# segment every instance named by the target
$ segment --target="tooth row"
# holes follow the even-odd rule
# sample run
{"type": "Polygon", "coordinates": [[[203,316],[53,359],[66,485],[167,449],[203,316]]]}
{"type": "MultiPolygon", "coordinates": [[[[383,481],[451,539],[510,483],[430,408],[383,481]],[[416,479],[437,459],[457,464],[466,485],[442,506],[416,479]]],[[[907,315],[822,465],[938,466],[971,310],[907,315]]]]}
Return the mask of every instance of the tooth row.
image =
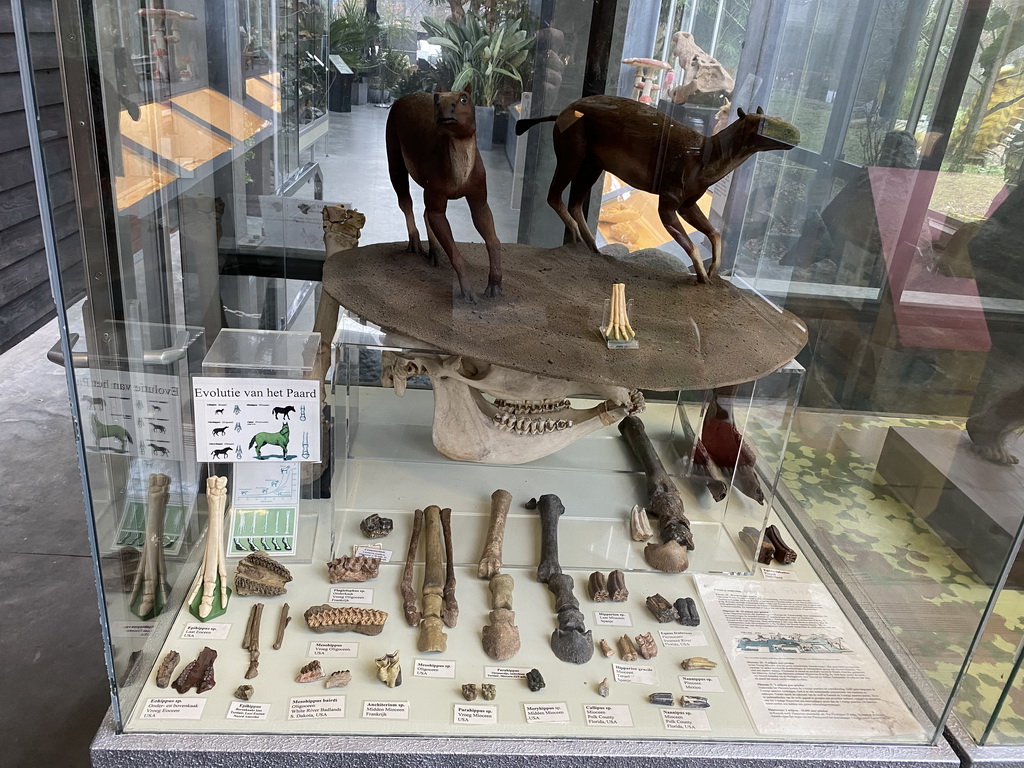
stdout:
{"type": "Polygon", "coordinates": [[[493,421],[499,429],[520,434],[543,434],[568,429],[574,424],[571,420],[557,419],[532,419],[524,417],[517,417],[505,412],[493,415],[493,421]]]}
{"type": "Polygon", "coordinates": [[[510,401],[499,398],[494,401],[494,405],[498,408],[514,415],[523,415],[547,413],[568,409],[572,406],[568,399],[553,400],[547,399],[536,401],[527,400],[523,401],[510,401]]]}

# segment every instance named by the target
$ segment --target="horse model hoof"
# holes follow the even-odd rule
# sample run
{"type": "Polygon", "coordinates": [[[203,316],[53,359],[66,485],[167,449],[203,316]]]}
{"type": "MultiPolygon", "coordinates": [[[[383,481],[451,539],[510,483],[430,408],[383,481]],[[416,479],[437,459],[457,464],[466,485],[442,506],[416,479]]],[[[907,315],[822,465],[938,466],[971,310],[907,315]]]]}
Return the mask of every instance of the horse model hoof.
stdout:
{"type": "Polygon", "coordinates": [[[485,288],[484,296],[487,298],[500,298],[503,294],[501,283],[488,283],[486,290],[485,288]]]}
{"type": "Polygon", "coordinates": [[[476,296],[469,288],[461,290],[459,297],[461,299],[468,304],[475,305],[479,302],[476,296]]]}

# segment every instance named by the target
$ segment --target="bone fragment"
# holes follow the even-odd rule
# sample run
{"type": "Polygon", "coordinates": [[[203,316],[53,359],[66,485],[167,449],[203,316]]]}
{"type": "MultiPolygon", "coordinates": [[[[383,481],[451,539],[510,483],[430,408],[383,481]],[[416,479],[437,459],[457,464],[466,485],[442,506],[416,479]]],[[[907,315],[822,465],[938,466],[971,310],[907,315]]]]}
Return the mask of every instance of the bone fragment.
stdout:
{"type": "Polygon", "coordinates": [[[507,490],[497,489],[491,496],[491,510],[489,526],[487,536],[478,566],[478,577],[482,579],[490,579],[499,573],[502,565],[502,556],[503,540],[507,517],[512,498],[511,494],[507,490]]]}
{"type": "Polygon", "coordinates": [[[700,625],[700,617],[694,599],[689,597],[677,599],[673,605],[678,614],[678,621],[681,625],[686,626],[695,627],[700,625]]]}
{"type": "Polygon", "coordinates": [[[620,656],[623,661],[633,661],[637,660],[638,656],[636,649],[632,640],[628,635],[624,634],[619,640],[618,643],[620,656]]]}
{"type": "Polygon", "coordinates": [[[156,676],[156,683],[157,687],[162,689],[167,688],[170,683],[171,677],[180,660],[180,656],[177,651],[171,650],[166,654],[159,667],[156,676]]]}
{"type": "Polygon", "coordinates": [[[296,678],[296,682],[301,683],[306,683],[313,682],[324,679],[325,675],[319,660],[313,660],[301,668],[296,678]]]}
{"type": "Polygon", "coordinates": [[[611,601],[616,602],[623,602],[627,600],[629,593],[625,585],[624,573],[620,570],[613,570],[609,575],[607,581],[607,587],[611,601]]]}
{"type": "Polygon", "coordinates": [[[375,513],[363,519],[360,524],[360,529],[364,536],[371,538],[381,538],[385,537],[391,533],[393,529],[393,520],[390,518],[382,517],[375,513]]]}
{"type": "Polygon", "coordinates": [[[343,556],[327,563],[330,583],[351,582],[364,582],[375,578],[379,575],[380,558],[361,556],[343,556]]]}
{"type": "Polygon", "coordinates": [[[200,570],[201,578],[189,599],[190,609],[196,617],[203,621],[209,620],[215,609],[215,601],[219,597],[218,613],[222,613],[227,607],[229,594],[225,562],[225,549],[223,545],[223,528],[227,497],[227,477],[209,476],[207,483],[208,526],[204,556],[200,570]],[[197,606],[192,606],[201,589],[201,597],[197,606]]]}
{"type": "Polygon", "coordinates": [[[419,626],[421,615],[417,607],[417,602],[415,592],[412,586],[414,563],[417,555],[418,545],[423,518],[423,510],[417,509],[414,514],[414,519],[406,561],[401,582],[400,589],[403,599],[403,605],[404,615],[408,625],[412,627],[419,626]]]}
{"type": "Polygon", "coordinates": [[[537,508],[538,501],[536,497],[531,497],[524,505],[525,509],[532,511],[537,508]]]}
{"type": "Polygon", "coordinates": [[[144,541],[133,581],[129,603],[134,614],[144,620],[156,616],[163,610],[167,597],[166,570],[163,545],[164,531],[164,523],[169,492],[170,477],[165,474],[149,474],[144,541]]]}
{"type": "Polygon", "coordinates": [[[279,651],[282,645],[285,631],[291,620],[289,613],[290,608],[288,603],[284,603],[281,609],[276,638],[272,648],[279,651]]]}
{"type": "Polygon", "coordinates": [[[388,617],[387,612],[378,610],[353,607],[334,607],[327,604],[312,606],[304,612],[304,617],[308,627],[313,631],[318,633],[351,631],[371,636],[380,634],[388,617]]]}
{"type": "Polygon", "coordinates": [[[673,481],[666,471],[652,443],[647,435],[642,421],[637,416],[627,416],[619,424],[619,430],[642,465],[647,478],[648,511],[659,520],[661,544],[649,544],[645,549],[645,559],[652,568],[673,574],[685,571],[688,566],[687,550],[693,549],[693,539],[689,521],[685,516],[683,502],[673,481]]]}
{"type": "Polygon", "coordinates": [[[293,580],[287,568],[262,552],[253,552],[240,560],[236,567],[234,585],[236,594],[242,596],[262,595],[267,596],[275,596],[285,594],[287,583],[293,580]]]}
{"type": "Polygon", "coordinates": [[[697,656],[685,659],[681,664],[681,667],[685,670],[711,670],[716,668],[717,664],[709,659],[697,656]]]}
{"type": "Polygon", "coordinates": [[[390,688],[394,688],[402,685],[402,675],[399,654],[397,650],[390,654],[386,654],[379,658],[375,659],[378,679],[386,684],[390,688]]]}
{"type": "Polygon", "coordinates": [[[348,670],[331,672],[325,679],[324,684],[325,688],[345,687],[352,681],[352,673],[348,670]]]}
{"type": "Polygon", "coordinates": [[[526,682],[528,687],[531,692],[537,692],[545,687],[545,682],[542,675],[538,669],[532,668],[526,675],[526,682]]]}
{"type": "Polygon", "coordinates": [[[590,576],[588,582],[588,593],[591,600],[597,602],[605,602],[609,600],[609,591],[607,587],[607,581],[604,575],[599,571],[595,571],[590,576]]]}
{"type": "Polygon", "coordinates": [[[520,649],[520,637],[519,630],[515,623],[515,614],[512,610],[512,592],[515,584],[510,574],[498,574],[489,582],[492,610],[489,615],[490,624],[482,628],[482,643],[485,653],[494,660],[506,660],[513,657],[520,649]]]}
{"type": "Polygon", "coordinates": [[[537,576],[538,581],[546,584],[553,575],[560,574],[561,570],[558,560],[558,547],[557,530],[559,519],[564,513],[564,507],[558,496],[551,494],[546,494],[540,497],[537,507],[541,520],[541,561],[538,567],[537,576]]]}
{"type": "Polygon", "coordinates": [[[611,646],[606,639],[602,639],[599,644],[600,652],[606,657],[612,657],[614,654],[614,650],[611,646]]]}
{"type": "Polygon", "coordinates": [[[784,542],[779,531],[775,525],[769,525],[765,532],[765,536],[774,548],[774,559],[780,564],[791,564],[797,560],[797,553],[784,542]]]}
{"type": "Polygon", "coordinates": [[[442,629],[443,622],[441,617],[444,581],[442,555],[441,509],[435,505],[430,505],[424,510],[425,566],[422,587],[422,616],[419,624],[420,632],[416,648],[421,652],[442,652],[446,649],[447,637],[442,629]]]}
{"type": "Polygon", "coordinates": [[[763,564],[770,564],[774,556],[775,549],[771,542],[766,538],[762,538],[758,529],[751,526],[746,526],[739,532],[739,539],[743,542],[757,562],[763,564]]]}
{"type": "Polygon", "coordinates": [[[635,641],[636,647],[641,657],[645,659],[650,659],[656,657],[658,652],[657,646],[653,638],[652,633],[648,632],[636,636],[635,641]]]}
{"type": "Polygon", "coordinates": [[[238,686],[234,692],[235,698],[245,701],[250,701],[254,693],[254,689],[252,685],[245,684],[238,686]]]}
{"type": "Polygon", "coordinates": [[[441,617],[446,627],[453,628],[458,624],[459,608],[455,593],[456,589],[456,579],[454,569],[454,563],[450,508],[443,508],[440,513],[442,530],[444,538],[446,571],[443,593],[443,606],[441,612],[441,617]]]}
{"type": "Polygon", "coordinates": [[[653,535],[653,531],[645,508],[635,505],[631,508],[630,517],[631,537],[634,541],[641,542],[648,541],[653,535]]]}
{"type": "Polygon", "coordinates": [[[671,603],[659,594],[655,594],[646,598],[646,605],[648,609],[654,617],[660,623],[667,623],[677,621],[679,617],[678,613],[671,603]]]}
{"type": "Polygon", "coordinates": [[[462,695],[466,701],[474,701],[477,697],[477,689],[476,684],[471,683],[461,685],[462,695]]]}
{"type": "Polygon", "coordinates": [[[606,698],[610,695],[610,687],[607,678],[604,678],[598,687],[598,692],[601,697],[606,698]]]}
{"type": "Polygon", "coordinates": [[[585,628],[583,615],[579,610],[579,604],[573,594],[573,578],[562,573],[558,558],[557,526],[564,509],[559,497],[550,493],[540,497],[537,507],[541,518],[541,562],[538,568],[538,580],[548,585],[548,589],[555,597],[555,609],[558,619],[558,626],[551,636],[551,648],[557,658],[570,663],[583,664],[593,656],[594,648],[591,631],[585,628]]]}
{"type": "Polygon", "coordinates": [[[214,670],[214,663],[217,657],[217,651],[205,646],[200,652],[195,660],[186,665],[172,686],[179,694],[183,694],[193,688],[200,694],[212,689],[215,685],[214,670]]]}
{"type": "Polygon", "coordinates": [[[244,675],[245,679],[254,679],[258,674],[260,652],[259,647],[259,637],[262,614],[264,607],[264,603],[257,603],[251,607],[250,614],[243,638],[242,649],[249,651],[250,657],[249,667],[244,675]]]}
{"type": "Polygon", "coordinates": [[[494,684],[483,683],[480,687],[480,691],[481,695],[484,700],[491,701],[496,698],[496,688],[494,684]]]}

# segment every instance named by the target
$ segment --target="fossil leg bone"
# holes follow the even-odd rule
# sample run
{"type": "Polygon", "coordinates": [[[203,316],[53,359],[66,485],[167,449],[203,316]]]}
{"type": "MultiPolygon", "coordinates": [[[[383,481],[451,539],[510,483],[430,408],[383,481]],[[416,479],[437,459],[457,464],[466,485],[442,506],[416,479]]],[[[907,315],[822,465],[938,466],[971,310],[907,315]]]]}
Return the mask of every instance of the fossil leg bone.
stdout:
{"type": "Polygon", "coordinates": [[[579,604],[573,594],[573,578],[562,573],[558,558],[557,526],[560,518],[564,512],[564,507],[559,497],[553,494],[545,494],[538,499],[537,508],[541,518],[541,562],[537,571],[538,580],[546,584],[555,597],[555,608],[558,618],[558,626],[551,635],[551,647],[557,658],[572,663],[583,664],[593,656],[594,648],[591,631],[585,628],[583,615],[579,610],[579,604]]]}
{"type": "Polygon", "coordinates": [[[208,620],[216,607],[218,614],[227,608],[230,591],[227,586],[227,579],[223,541],[224,516],[227,498],[227,478],[218,476],[207,477],[208,527],[205,551],[201,571],[202,577],[189,598],[190,610],[202,621],[208,620]],[[197,607],[192,605],[201,590],[202,594],[197,607]],[[219,596],[219,605],[214,604],[219,596]]]}
{"type": "Polygon", "coordinates": [[[442,546],[441,509],[435,505],[430,505],[424,510],[425,564],[422,588],[422,616],[419,624],[420,630],[417,647],[420,652],[442,652],[446,649],[447,637],[442,630],[442,617],[444,574],[442,562],[442,546]]]}
{"type": "Polygon", "coordinates": [[[442,530],[444,538],[446,573],[443,595],[443,605],[441,616],[446,626],[453,629],[457,624],[459,613],[459,608],[455,593],[456,587],[456,579],[454,569],[454,562],[451,523],[451,508],[443,508],[440,513],[442,530]]]}
{"type": "Polygon", "coordinates": [[[149,476],[145,529],[145,540],[136,572],[129,602],[138,617],[144,620],[160,614],[167,600],[166,573],[163,549],[164,521],[169,492],[170,477],[166,474],[154,473],[149,476]]]}
{"type": "Polygon", "coordinates": [[[489,657],[496,660],[506,660],[514,656],[520,649],[520,637],[519,630],[515,623],[515,614],[512,608],[513,577],[508,574],[497,574],[489,583],[492,610],[489,615],[489,625],[482,628],[482,640],[483,648],[489,657]]]}
{"type": "Polygon", "coordinates": [[[285,631],[291,620],[289,613],[289,604],[285,603],[282,607],[278,627],[276,638],[273,647],[275,650],[279,650],[282,645],[285,631]]]}
{"type": "Polygon", "coordinates": [[[689,522],[685,515],[682,500],[671,478],[666,471],[640,419],[634,416],[628,416],[619,423],[619,430],[642,465],[647,477],[648,510],[659,519],[661,544],[648,544],[644,552],[645,559],[652,568],[673,574],[685,571],[689,564],[687,550],[693,549],[693,540],[689,522]]]}
{"type": "Polygon", "coordinates": [[[259,645],[259,637],[262,614],[264,607],[264,603],[257,603],[251,607],[250,615],[243,638],[242,649],[249,651],[250,659],[249,667],[245,674],[245,679],[254,679],[258,674],[259,658],[260,654],[259,645]]]}
{"type": "Polygon", "coordinates": [[[561,574],[561,570],[558,560],[558,549],[557,530],[559,519],[564,513],[564,507],[558,496],[551,494],[544,494],[538,501],[537,507],[541,520],[541,562],[538,567],[537,576],[538,581],[546,584],[553,575],[561,574]]]}
{"type": "Polygon", "coordinates": [[[508,491],[499,488],[491,496],[491,512],[488,533],[478,567],[478,577],[482,579],[490,579],[499,573],[502,565],[502,556],[503,540],[508,511],[511,503],[512,497],[508,491]]]}
{"type": "Polygon", "coordinates": [[[414,519],[406,561],[401,582],[400,589],[403,599],[403,605],[404,615],[408,625],[412,627],[419,626],[421,619],[421,615],[417,607],[417,602],[415,592],[412,586],[414,565],[417,554],[419,539],[424,515],[423,510],[415,509],[414,519]]]}

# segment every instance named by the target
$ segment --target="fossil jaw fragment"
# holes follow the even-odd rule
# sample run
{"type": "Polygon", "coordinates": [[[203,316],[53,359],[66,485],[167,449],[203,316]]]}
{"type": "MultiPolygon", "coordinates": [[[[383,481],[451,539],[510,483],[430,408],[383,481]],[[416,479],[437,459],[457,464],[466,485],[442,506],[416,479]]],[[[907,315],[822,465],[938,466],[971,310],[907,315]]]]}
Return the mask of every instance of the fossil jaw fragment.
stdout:
{"type": "Polygon", "coordinates": [[[167,688],[170,683],[171,677],[180,660],[180,656],[178,652],[171,650],[166,654],[159,667],[156,676],[156,684],[159,689],[167,688]]]}
{"type": "Polygon", "coordinates": [[[640,391],[604,385],[593,385],[533,375],[464,357],[435,354],[404,355],[385,351],[382,356],[382,384],[393,387],[399,396],[405,395],[407,378],[420,375],[430,376],[434,397],[433,442],[439,451],[450,458],[465,461],[482,461],[494,464],[521,464],[549,455],[590,433],[644,407],[640,391]],[[591,408],[577,409],[572,406],[571,397],[593,397],[604,401],[591,408]]]}
{"type": "Polygon", "coordinates": [[[371,636],[380,634],[388,617],[388,613],[384,611],[354,607],[334,607],[327,604],[312,606],[305,611],[304,615],[308,628],[317,633],[350,631],[371,636]]]}
{"type": "Polygon", "coordinates": [[[330,583],[349,582],[364,582],[375,578],[379,575],[380,562],[379,558],[362,556],[343,556],[327,563],[330,583]]]}
{"type": "Polygon", "coordinates": [[[197,693],[203,693],[215,687],[214,668],[214,663],[217,657],[217,651],[205,646],[200,652],[195,660],[187,664],[173,684],[174,689],[180,694],[184,694],[194,687],[197,693]]]}
{"type": "Polygon", "coordinates": [[[240,596],[260,595],[265,596],[275,596],[285,594],[287,583],[293,580],[288,569],[262,552],[254,552],[241,559],[236,567],[234,585],[236,594],[240,596]]]}
{"type": "Polygon", "coordinates": [[[296,678],[296,682],[301,683],[305,683],[314,682],[325,678],[325,674],[319,660],[313,660],[301,668],[299,673],[296,678]]]}
{"type": "Polygon", "coordinates": [[[330,673],[326,678],[324,682],[324,688],[346,687],[352,680],[352,673],[348,670],[343,670],[330,673]]]}

